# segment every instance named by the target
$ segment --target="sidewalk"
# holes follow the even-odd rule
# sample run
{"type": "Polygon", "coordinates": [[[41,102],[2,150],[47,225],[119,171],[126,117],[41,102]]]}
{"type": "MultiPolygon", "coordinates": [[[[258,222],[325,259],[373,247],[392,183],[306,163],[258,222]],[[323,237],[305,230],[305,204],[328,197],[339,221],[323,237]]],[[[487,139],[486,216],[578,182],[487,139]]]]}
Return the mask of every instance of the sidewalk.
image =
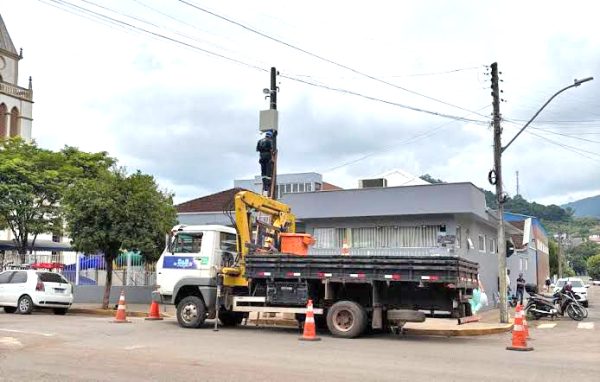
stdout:
{"type": "MultiPolygon", "coordinates": [[[[93,315],[98,316],[114,316],[116,313],[116,309],[115,305],[109,306],[109,309],[102,309],[100,303],[93,304],[89,303],[74,303],[69,310],[69,314],[93,315]]],[[[146,317],[149,312],[150,304],[126,304],[127,317],[146,317]]],[[[174,306],[170,305],[160,305],[160,312],[162,317],[176,317],[176,310],[174,306]]]]}

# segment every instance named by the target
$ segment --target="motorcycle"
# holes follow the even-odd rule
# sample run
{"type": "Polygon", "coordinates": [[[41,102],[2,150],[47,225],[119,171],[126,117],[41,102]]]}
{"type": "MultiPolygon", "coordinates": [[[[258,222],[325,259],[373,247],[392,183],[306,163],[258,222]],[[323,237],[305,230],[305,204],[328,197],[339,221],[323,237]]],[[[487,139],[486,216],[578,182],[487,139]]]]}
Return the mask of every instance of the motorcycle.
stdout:
{"type": "Polygon", "coordinates": [[[543,317],[549,317],[552,319],[559,315],[564,316],[565,311],[572,320],[580,321],[587,317],[587,311],[577,300],[574,294],[567,285],[555,293],[551,296],[544,296],[538,293],[537,286],[530,284],[525,286],[529,296],[527,304],[525,308],[525,313],[537,320],[543,317]]]}

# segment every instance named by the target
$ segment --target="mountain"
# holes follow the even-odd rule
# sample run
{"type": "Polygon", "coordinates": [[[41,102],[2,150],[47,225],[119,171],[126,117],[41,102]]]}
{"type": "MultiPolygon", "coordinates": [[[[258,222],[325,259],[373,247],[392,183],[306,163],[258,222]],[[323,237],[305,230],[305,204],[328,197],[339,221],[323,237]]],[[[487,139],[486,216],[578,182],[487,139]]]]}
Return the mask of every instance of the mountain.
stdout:
{"type": "Polygon", "coordinates": [[[570,208],[574,210],[574,215],[578,217],[582,217],[587,216],[596,217],[600,218],[600,195],[583,199],[563,205],[562,208],[570,208]]]}

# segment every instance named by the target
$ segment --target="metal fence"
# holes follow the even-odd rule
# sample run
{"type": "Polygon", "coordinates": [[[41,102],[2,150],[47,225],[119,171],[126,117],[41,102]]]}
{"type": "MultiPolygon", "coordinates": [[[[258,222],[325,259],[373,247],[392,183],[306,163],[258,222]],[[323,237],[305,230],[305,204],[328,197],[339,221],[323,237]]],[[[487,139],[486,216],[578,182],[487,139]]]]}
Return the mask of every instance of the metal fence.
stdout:
{"type": "MultiPolygon", "coordinates": [[[[156,264],[145,262],[142,257],[129,252],[120,256],[113,262],[112,283],[113,286],[144,286],[156,284],[156,264]]],[[[106,285],[107,268],[105,260],[103,255],[78,255],[75,264],[67,264],[60,271],[67,279],[77,285],[106,285]]]]}

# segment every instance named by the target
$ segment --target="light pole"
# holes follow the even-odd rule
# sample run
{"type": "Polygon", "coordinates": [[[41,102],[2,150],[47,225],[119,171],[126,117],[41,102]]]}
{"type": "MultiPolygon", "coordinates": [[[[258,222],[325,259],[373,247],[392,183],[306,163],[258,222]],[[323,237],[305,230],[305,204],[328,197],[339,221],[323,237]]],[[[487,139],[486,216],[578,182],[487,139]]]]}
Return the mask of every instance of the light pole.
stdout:
{"type": "MultiPolygon", "coordinates": [[[[506,246],[504,216],[503,218],[505,197],[503,190],[501,158],[504,152],[515,140],[535,119],[541,112],[556,96],[570,88],[577,87],[583,83],[593,80],[593,76],[579,80],[574,80],[574,83],[561,89],[549,98],[546,102],[506,145],[502,147],[501,142],[501,133],[499,103],[498,72],[497,63],[492,63],[492,95],[494,99],[494,162],[494,183],[496,187],[496,196],[498,204],[498,219],[499,221],[497,238],[498,242],[498,252],[499,260],[498,265],[499,277],[500,317],[500,323],[508,323],[507,289],[506,276],[507,272],[506,261],[506,246]]],[[[492,177],[490,172],[490,181],[492,181],[492,177]]]]}

